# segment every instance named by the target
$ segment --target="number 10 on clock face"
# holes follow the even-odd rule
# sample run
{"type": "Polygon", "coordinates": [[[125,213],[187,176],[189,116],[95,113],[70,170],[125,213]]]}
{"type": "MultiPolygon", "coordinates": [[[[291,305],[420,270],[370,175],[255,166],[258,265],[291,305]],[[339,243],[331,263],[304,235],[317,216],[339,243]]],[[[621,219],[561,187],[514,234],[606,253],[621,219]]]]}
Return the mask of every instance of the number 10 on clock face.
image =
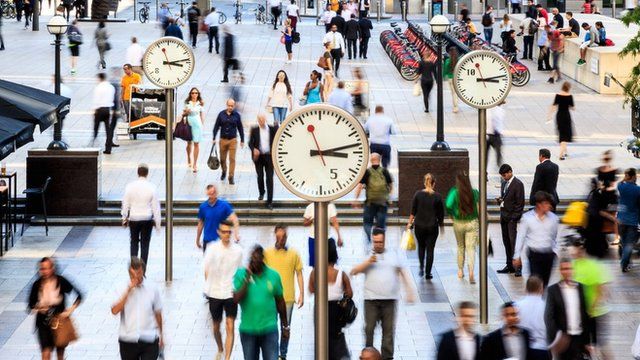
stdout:
{"type": "Polygon", "coordinates": [[[369,156],[367,136],[358,120],[343,110],[327,105],[305,106],[291,114],[279,128],[274,140],[272,152],[275,171],[285,186],[296,195],[311,201],[330,201],[345,195],[355,187],[366,170],[369,156]]]}

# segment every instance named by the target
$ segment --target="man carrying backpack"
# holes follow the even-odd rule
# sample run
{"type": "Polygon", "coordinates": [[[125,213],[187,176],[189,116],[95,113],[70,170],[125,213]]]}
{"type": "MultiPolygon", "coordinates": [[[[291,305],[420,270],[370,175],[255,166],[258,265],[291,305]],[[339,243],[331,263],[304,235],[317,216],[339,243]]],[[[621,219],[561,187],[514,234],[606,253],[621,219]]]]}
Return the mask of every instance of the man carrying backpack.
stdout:
{"type": "Polygon", "coordinates": [[[187,13],[187,17],[188,19],[190,36],[192,41],[192,46],[195,50],[197,41],[198,29],[198,22],[200,15],[201,17],[201,12],[197,5],[197,1],[194,1],[191,7],[188,8],[187,13]]]}
{"type": "MultiPolygon", "coordinates": [[[[366,199],[364,203],[363,218],[364,229],[368,241],[371,242],[371,233],[374,217],[376,220],[376,228],[386,229],[386,217],[389,198],[392,188],[392,179],[390,174],[387,169],[381,166],[381,157],[377,152],[370,155],[371,168],[368,168],[362,179],[356,188],[355,193],[355,201],[357,201],[364,186],[366,193],[366,199]]],[[[358,207],[357,203],[354,203],[354,207],[358,207]]]]}
{"type": "Polygon", "coordinates": [[[488,5],[485,12],[482,17],[481,24],[483,25],[484,29],[483,28],[485,40],[487,43],[491,43],[491,42],[493,35],[493,24],[496,22],[492,13],[493,9],[492,5],[488,5]]]}
{"type": "Polygon", "coordinates": [[[533,52],[534,35],[538,32],[538,22],[527,14],[525,19],[522,22],[520,26],[523,36],[523,44],[524,46],[522,59],[527,59],[532,60],[533,52]]]}

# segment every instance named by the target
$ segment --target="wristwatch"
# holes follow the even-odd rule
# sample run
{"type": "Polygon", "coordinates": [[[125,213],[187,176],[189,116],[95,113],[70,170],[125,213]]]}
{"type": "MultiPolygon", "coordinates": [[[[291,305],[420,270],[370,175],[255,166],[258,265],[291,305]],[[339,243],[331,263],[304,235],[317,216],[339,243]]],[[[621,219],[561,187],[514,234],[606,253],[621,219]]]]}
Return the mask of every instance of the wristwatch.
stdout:
{"type": "Polygon", "coordinates": [[[284,330],[290,330],[290,326],[282,326],[281,328],[284,330]]]}

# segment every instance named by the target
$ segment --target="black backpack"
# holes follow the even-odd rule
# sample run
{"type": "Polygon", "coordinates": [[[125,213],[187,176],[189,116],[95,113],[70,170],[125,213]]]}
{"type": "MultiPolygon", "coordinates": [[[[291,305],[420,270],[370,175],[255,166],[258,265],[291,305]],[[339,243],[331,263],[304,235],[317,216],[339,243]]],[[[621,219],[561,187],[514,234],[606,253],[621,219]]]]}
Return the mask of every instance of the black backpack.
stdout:
{"type": "Polygon", "coordinates": [[[353,300],[345,295],[342,299],[338,301],[337,306],[338,304],[338,322],[343,326],[349,325],[354,322],[358,314],[358,310],[353,300]]]}
{"type": "Polygon", "coordinates": [[[492,19],[490,14],[489,13],[485,13],[482,17],[481,23],[484,27],[488,27],[492,26],[492,19]]]}
{"type": "Polygon", "coordinates": [[[293,32],[292,37],[292,42],[297,44],[298,43],[300,42],[300,33],[298,32],[293,32]]]}
{"type": "Polygon", "coordinates": [[[529,26],[529,35],[534,35],[538,32],[539,26],[538,22],[536,20],[532,20],[529,26]]]}

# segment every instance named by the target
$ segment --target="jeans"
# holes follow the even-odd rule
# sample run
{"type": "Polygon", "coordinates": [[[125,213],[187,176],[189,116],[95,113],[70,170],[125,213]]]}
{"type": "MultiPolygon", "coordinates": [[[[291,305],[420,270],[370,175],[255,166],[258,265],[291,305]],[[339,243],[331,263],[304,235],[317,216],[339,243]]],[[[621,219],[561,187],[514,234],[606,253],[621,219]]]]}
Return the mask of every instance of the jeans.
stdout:
{"type": "Polygon", "coordinates": [[[391,146],[386,144],[380,144],[370,143],[370,151],[373,153],[377,153],[382,156],[381,157],[382,165],[384,168],[388,168],[389,162],[390,164],[391,152],[391,146]]]}
{"type": "Polygon", "coordinates": [[[119,341],[119,346],[120,356],[122,360],[157,360],[159,353],[159,343],[157,340],[153,343],[145,343],[141,342],[133,343],[119,341]]]}
{"type": "MultiPolygon", "coordinates": [[[[289,340],[290,339],[281,337],[280,339],[280,343],[279,347],[280,355],[281,358],[286,358],[288,351],[289,340]]],[[[292,314],[295,303],[286,303],[287,320],[290,327],[291,324],[292,314]]]]}
{"type": "Polygon", "coordinates": [[[145,262],[143,263],[148,264],[148,257],[151,235],[154,224],[154,220],[145,220],[141,221],[129,221],[130,235],[130,253],[131,257],[137,257],[139,245],[140,243],[140,258],[145,262]]]}
{"type": "Polygon", "coordinates": [[[364,206],[363,214],[363,218],[364,230],[370,244],[371,240],[371,233],[373,225],[374,217],[376,221],[376,226],[385,229],[386,225],[387,205],[372,204],[368,204],[364,206]]]}
{"type": "Polygon", "coordinates": [[[493,28],[491,27],[487,27],[483,29],[484,33],[485,41],[489,42],[490,44],[493,36],[493,28]]]}
{"type": "Polygon", "coordinates": [[[622,249],[621,263],[621,267],[623,271],[630,265],[633,248],[639,237],[637,226],[631,225],[619,224],[619,232],[622,249]]]}
{"type": "Polygon", "coordinates": [[[468,220],[458,220],[454,219],[453,226],[455,236],[457,243],[457,264],[459,270],[463,270],[464,263],[466,258],[470,270],[474,270],[475,258],[475,252],[478,241],[478,234],[479,228],[478,219],[468,220]]]}
{"type": "Polygon", "coordinates": [[[382,329],[382,342],[381,347],[382,359],[386,360],[393,359],[396,315],[396,300],[364,300],[364,307],[365,329],[365,342],[367,347],[373,347],[374,331],[378,321],[380,321],[382,329]]]}
{"type": "Polygon", "coordinates": [[[286,107],[273,107],[274,126],[279,126],[285,120],[287,113],[288,108],[286,107]]]}
{"type": "Polygon", "coordinates": [[[265,334],[257,335],[240,332],[240,337],[245,360],[260,360],[260,353],[262,353],[262,360],[277,360],[278,356],[278,330],[273,331],[265,334]]]}
{"type": "Polygon", "coordinates": [[[210,26],[208,30],[209,51],[211,54],[213,47],[213,40],[215,40],[215,48],[216,54],[219,54],[219,44],[218,31],[218,27],[216,26],[210,26]]]}

